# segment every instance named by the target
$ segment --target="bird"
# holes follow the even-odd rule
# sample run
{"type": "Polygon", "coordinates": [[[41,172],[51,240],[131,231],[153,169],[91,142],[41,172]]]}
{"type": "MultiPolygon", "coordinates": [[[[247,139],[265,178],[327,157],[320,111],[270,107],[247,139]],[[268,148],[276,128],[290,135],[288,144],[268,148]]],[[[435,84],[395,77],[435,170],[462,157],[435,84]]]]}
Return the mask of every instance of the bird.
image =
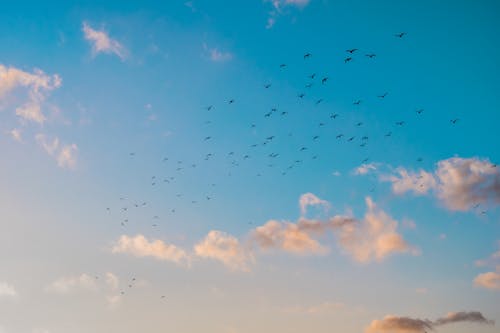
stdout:
{"type": "Polygon", "coordinates": [[[382,98],[382,99],[386,97],[388,94],[387,92],[383,93],[382,95],[378,95],[377,97],[382,98]]]}
{"type": "Polygon", "coordinates": [[[209,111],[214,107],[211,105],[207,107],[206,106],[207,111],[209,111]]]}
{"type": "Polygon", "coordinates": [[[354,140],[355,137],[353,136],[354,137],[350,137],[348,140],[349,142],[354,140]]]}
{"type": "Polygon", "coordinates": [[[407,33],[405,32],[401,32],[394,35],[394,36],[399,38],[403,38],[407,33]]]}
{"type": "Polygon", "coordinates": [[[339,139],[343,137],[345,135],[342,134],[340,134],[335,137],[338,139],[339,139]]]}
{"type": "Polygon", "coordinates": [[[344,63],[346,63],[352,61],[352,57],[348,57],[344,59],[344,63]]]}
{"type": "Polygon", "coordinates": [[[280,68],[284,68],[288,65],[285,64],[280,64],[280,68]]]}
{"type": "Polygon", "coordinates": [[[349,49],[345,51],[349,53],[352,54],[358,50],[357,48],[352,48],[354,49],[349,49]]]}
{"type": "Polygon", "coordinates": [[[360,126],[364,123],[361,122],[359,122],[355,125],[359,127],[360,126]]]}
{"type": "Polygon", "coordinates": [[[312,56],[311,53],[307,53],[305,54],[304,54],[303,58],[306,59],[310,58],[312,56]]]}
{"type": "Polygon", "coordinates": [[[356,100],[358,101],[354,101],[353,104],[354,105],[361,105],[359,104],[363,101],[360,100],[356,100]]]}
{"type": "Polygon", "coordinates": [[[399,126],[402,126],[406,123],[403,121],[399,121],[395,123],[395,124],[399,126]]]}
{"type": "Polygon", "coordinates": [[[269,83],[267,84],[266,84],[263,86],[267,89],[271,87],[271,84],[269,83]]]}
{"type": "Polygon", "coordinates": [[[316,75],[316,73],[312,73],[314,74],[309,75],[309,78],[314,79],[316,75]]]}
{"type": "Polygon", "coordinates": [[[392,134],[392,132],[389,132],[385,134],[385,137],[390,137],[392,134]]]}
{"type": "Polygon", "coordinates": [[[424,110],[423,109],[419,109],[415,111],[417,114],[422,114],[424,110]]]}
{"type": "Polygon", "coordinates": [[[298,95],[299,98],[303,98],[305,95],[306,94],[302,93],[298,95]]]}
{"type": "Polygon", "coordinates": [[[320,99],[316,101],[316,105],[321,103],[323,100],[324,99],[320,99]]]}
{"type": "Polygon", "coordinates": [[[208,136],[206,137],[205,137],[204,141],[206,141],[212,138],[210,137],[212,136],[208,136]]]}
{"type": "Polygon", "coordinates": [[[365,54],[365,56],[371,59],[372,58],[376,57],[376,54],[370,53],[372,54],[365,54]]]}
{"type": "Polygon", "coordinates": [[[313,140],[316,140],[320,137],[317,135],[313,137],[313,140]]]}
{"type": "Polygon", "coordinates": [[[332,114],[331,113],[330,118],[335,119],[340,115],[336,114],[332,114]]]}
{"type": "Polygon", "coordinates": [[[236,100],[232,99],[228,101],[229,104],[233,104],[235,101],[236,100]]]}
{"type": "Polygon", "coordinates": [[[313,84],[311,83],[309,83],[305,85],[305,88],[311,88],[313,84]]]}
{"type": "Polygon", "coordinates": [[[328,77],[324,77],[321,82],[323,84],[325,84],[328,80],[329,78],[328,77]]]}
{"type": "Polygon", "coordinates": [[[454,125],[460,120],[457,118],[454,119],[450,120],[450,122],[454,125]]]}

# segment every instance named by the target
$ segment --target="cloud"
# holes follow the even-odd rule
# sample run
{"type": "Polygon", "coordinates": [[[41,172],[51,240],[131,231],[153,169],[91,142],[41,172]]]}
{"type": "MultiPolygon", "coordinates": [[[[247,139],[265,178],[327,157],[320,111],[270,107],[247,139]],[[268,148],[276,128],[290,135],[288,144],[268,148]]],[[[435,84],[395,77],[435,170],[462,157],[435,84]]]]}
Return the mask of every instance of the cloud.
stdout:
{"type": "Polygon", "coordinates": [[[15,297],[17,296],[17,292],[15,288],[11,285],[5,282],[0,282],[0,297],[15,297]]]}
{"type": "Polygon", "coordinates": [[[373,320],[365,330],[366,333],[424,333],[435,329],[436,327],[453,323],[465,322],[469,322],[481,324],[494,325],[494,321],[486,319],[480,312],[451,312],[445,316],[434,321],[434,322],[427,319],[422,319],[407,317],[401,317],[389,315],[380,320],[373,320]]]}
{"type": "Polygon", "coordinates": [[[426,330],[433,330],[433,324],[428,320],[415,319],[407,317],[398,317],[389,315],[385,317],[381,320],[374,320],[365,330],[366,333],[423,333],[428,331],[426,330]]]}
{"type": "Polygon", "coordinates": [[[215,62],[225,62],[229,61],[233,59],[233,54],[229,52],[225,52],[221,51],[217,48],[209,48],[205,42],[203,45],[204,50],[208,53],[210,60],[214,61],[215,62]]]}
{"type": "Polygon", "coordinates": [[[329,208],[330,206],[329,202],[321,199],[312,193],[305,193],[300,196],[299,200],[299,204],[302,216],[306,213],[307,209],[307,207],[312,206],[322,206],[325,208],[329,208]]]}
{"type": "Polygon", "coordinates": [[[418,250],[406,242],[402,236],[397,232],[398,222],[394,220],[386,213],[375,205],[371,198],[366,198],[368,210],[363,219],[359,220],[355,218],[346,216],[334,216],[325,221],[313,220],[302,218],[296,223],[286,222],[270,221],[251,232],[251,239],[255,247],[265,250],[276,249],[300,255],[313,254],[320,255],[328,252],[328,248],[320,244],[315,237],[320,236],[331,230],[337,237],[340,247],[358,262],[381,261],[391,254],[398,253],[410,253],[414,255],[418,254],[418,250]]]}
{"type": "Polygon", "coordinates": [[[116,290],[119,288],[120,282],[118,277],[114,274],[110,272],[107,272],[105,275],[105,281],[111,290],[116,290]]]}
{"type": "Polygon", "coordinates": [[[341,225],[339,233],[339,240],[340,246],[356,260],[360,262],[379,261],[394,253],[411,253],[417,256],[418,250],[414,247],[409,245],[397,231],[398,222],[394,220],[386,213],[377,207],[369,196],[366,200],[368,210],[363,219],[359,220],[349,219],[347,223],[341,223],[346,217],[334,217],[333,221],[337,220],[337,224],[341,225]]]}
{"type": "Polygon", "coordinates": [[[220,231],[211,230],[204,239],[194,246],[195,255],[202,258],[208,258],[220,261],[227,267],[233,270],[249,271],[249,263],[254,261],[253,257],[250,252],[249,252],[243,248],[237,238],[220,231]]]}
{"type": "Polygon", "coordinates": [[[97,283],[95,277],[92,277],[85,273],[78,276],[74,276],[62,277],[56,280],[44,289],[48,292],[56,293],[61,294],[66,294],[78,290],[82,290],[93,291],[97,290],[97,283]]]}
{"type": "Polygon", "coordinates": [[[305,314],[314,315],[327,314],[336,313],[340,310],[345,309],[345,304],[338,302],[324,302],[315,305],[307,306],[297,306],[285,307],[280,310],[285,313],[296,314],[305,314]]]}
{"type": "Polygon", "coordinates": [[[355,169],[353,170],[353,174],[358,175],[365,175],[371,172],[372,171],[376,171],[378,167],[381,164],[377,163],[367,163],[361,165],[355,169]]]}
{"type": "Polygon", "coordinates": [[[77,160],[77,156],[78,148],[76,144],[60,144],[59,138],[56,137],[50,140],[43,134],[40,133],[35,136],[35,138],[38,143],[47,153],[49,155],[55,158],[59,167],[64,168],[72,169],[76,167],[77,160]]]}
{"type": "Polygon", "coordinates": [[[140,234],[134,237],[130,237],[126,235],[122,235],[112,248],[112,253],[123,253],[132,255],[138,257],[152,257],[159,260],[170,261],[180,265],[189,265],[190,261],[190,257],[183,249],[171,244],[167,244],[160,240],[154,240],[150,241],[140,234]]]}
{"type": "Polygon", "coordinates": [[[84,34],[84,38],[89,41],[92,47],[92,52],[95,57],[98,53],[113,54],[117,55],[121,60],[125,59],[127,55],[127,51],[122,44],[115,40],[109,37],[105,31],[101,31],[93,29],[87,22],[82,22],[82,30],[84,34]]]}
{"type": "Polygon", "coordinates": [[[472,312],[453,312],[449,313],[444,317],[438,319],[433,323],[437,326],[440,325],[444,325],[452,323],[465,322],[469,322],[483,324],[494,325],[494,321],[486,319],[480,312],[474,311],[472,312]]]}
{"type": "Polygon", "coordinates": [[[474,284],[475,286],[487,289],[493,290],[500,291],[500,266],[498,266],[496,272],[490,272],[482,273],[476,276],[474,280],[474,284]]]}
{"type": "Polygon", "coordinates": [[[14,140],[18,142],[22,142],[23,141],[22,137],[22,133],[20,129],[15,128],[11,130],[10,129],[9,133],[14,140]]]}
{"type": "Polygon", "coordinates": [[[49,93],[61,86],[62,80],[57,74],[51,76],[38,69],[34,69],[32,73],[21,70],[14,67],[7,67],[0,64],[0,100],[9,94],[20,88],[26,89],[27,93],[27,101],[16,108],[15,113],[21,120],[39,123],[45,122],[46,118],[42,111],[42,105],[49,93]]]}
{"type": "Polygon", "coordinates": [[[412,172],[402,168],[397,168],[397,175],[382,175],[379,179],[393,183],[392,184],[393,193],[402,194],[408,192],[412,192],[418,195],[422,195],[431,192],[449,209],[453,211],[465,211],[469,210],[478,204],[491,204],[496,205],[500,204],[500,170],[487,159],[473,158],[464,158],[454,157],[438,162],[436,170],[432,173],[421,170],[417,173],[412,172]]]}
{"type": "Polygon", "coordinates": [[[320,244],[317,240],[313,239],[309,233],[300,225],[287,222],[280,222],[272,220],[261,226],[257,227],[253,232],[251,237],[255,244],[261,249],[267,250],[270,249],[278,249],[300,255],[315,254],[325,254],[329,250],[320,244]]]}
{"type": "Polygon", "coordinates": [[[265,0],[271,3],[273,8],[270,12],[267,20],[266,29],[272,28],[276,22],[278,16],[285,15],[284,9],[288,7],[294,7],[302,9],[310,3],[310,0],[265,0]]]}

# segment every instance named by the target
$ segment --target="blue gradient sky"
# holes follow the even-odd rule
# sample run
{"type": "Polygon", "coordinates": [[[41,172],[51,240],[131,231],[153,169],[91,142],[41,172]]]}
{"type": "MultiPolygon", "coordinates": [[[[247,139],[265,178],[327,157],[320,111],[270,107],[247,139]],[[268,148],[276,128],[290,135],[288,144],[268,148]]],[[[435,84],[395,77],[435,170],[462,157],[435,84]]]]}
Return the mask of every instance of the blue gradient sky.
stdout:
{"type": "MultiPolygon", "coordinates": [[[[500,260],[493,254],[498,253],[500,236],[500,171],[492,164],[499,163],[500,49],[498,42],[500,6],[496,1],[293,1],[192,1],[92,2],[7,2],[0,12],[0,70],[9,68],[32,74],[59,75],[63,84],[43,92],[40,106],[47,119],[40,123],[16,115],[16,109],[30,98],[30,87],[0,75],[0,226],[0,332],[165,332],[292,332],[369,331],[370,322],[388,315],[434,320],[454,311],[479,311],[488,319],[500,321],[500,260]],[[368,197],[397,224],[396,232],[409,247],[394,249],[381,259],[360,260],[337,238],[344,229],[309,235],[330,250],[323,254],[277,246],[266,249],[254,242],[256,228],[271,220],[288,221],[294,227],[301,218],[324,222],[340,214],[355,217],[362,225],[368,197]],[[233,239],[250,258],[247,270],[236,270],[220,256],[207,259],[193,249],[214,229],[233,239]],[[139,235],[184,249],[193,262],[184,265],[131,251],[113,251],[122,236],[133,238],[139,235]],[[397,183],[386,179],[402,170],[424,171],[440,184],[421,194],[416,187],[397,192],[397,183]],[[459,157],[457,169],[467,160],[481,165],[479,180],[468,178],[476,169],[462,169],[453,186],[438,174],[443,162],[459,157]],[[83,30],[84,22],[120,45],[123,56],[109,51],[96,52],[83,30]],[[466,179],[475,183],[478,197],[458,207],[454,190],[469,194],[466,179]],[[330,204],[312,204],[302,215],[298,200],[308,192],[330,204]],[[488,271],[498,278],[489,284],[473,282],[488,271]],[[57,138],[59,143],[52,153],[42,145],[57,138]],[[361,165],[374,167],[367,174],[355,175],[361,165]],[[69,147],[71,155],[61,164],[62,147],[69,147]],[[351,48],[357,48],[352,61],[343,63],[351,48]],[[116,288],[105,278],[111,274],[120,281],[116,288]],[[393,36],[406,31],[404,38],[393,36]]],[[[496,332],[499,326],[462,322],[436,327],[438,332],[496,332]]]]}

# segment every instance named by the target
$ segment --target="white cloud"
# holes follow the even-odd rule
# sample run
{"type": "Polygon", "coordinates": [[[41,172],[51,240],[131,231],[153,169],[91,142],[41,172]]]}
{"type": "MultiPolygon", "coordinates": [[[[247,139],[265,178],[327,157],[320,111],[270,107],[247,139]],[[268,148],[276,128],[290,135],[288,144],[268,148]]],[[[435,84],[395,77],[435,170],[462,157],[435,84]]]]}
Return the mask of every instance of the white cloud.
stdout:
{"type": "Polygon", "coordinates": [[[45,291],[62,294],[65,294],[79,290],[94,291],[98,289],[97,283],[95,278],[89,275],[84,273],[79,276],[74,276],[62,277],[56,280],[46,287],[45,291]]]}
{"type": "Polygon", "coordinates": [[[130,254],[137,257],[152,257],[159,260],[170,261],[180,265],[189,265],[190,259],[189,255],[182,249],[172,244],[167,244],[160,240],[154,240],[150,241],[140,234],[134,237],[130,237],[126,235],[122,235],[112,248],[112,253],[123,253],[130,254]]]}
{"type": "Polygon", "coordinates": [[[92,48],[92,52],[94,56],[100,53],[113,54],[117,55],[120,59],[124,60],[127,55],[127,51],[122,44],[115,40],[109,37],[105,31],[96,30],[91,27],[87,22],[82,22],[82,30],[84,34],[85,39],[90,42],[92,48]]]}
{"type": "Polygon", "coordinates": [[[232,270],[249,271],[249,264],[254,261],[253,257],[250,252],[243,248],[237,238],[220,231],[212,230],[207,235],[202,241],[195,245],[194,249],[196,256],[203,258],[208,258],[220,261],[226,266],[232,270]]]}
{"type": "Polygon", "coordinates": [[[312,193],[305,193],[300,196],[299,200],[299,204],[302,216],[306,213],[307,209],[307,207],[312,206],[322,206],[325,208],[329,208],[330,204],[325,200],[323,200],[318,197],[312,193]]]}
{"type": "Polygon", "coordinates": [[[60,87],[62,82],[61,78],[56,74],[51,76],[38,69],[36,69],[31,73],[12,67],[7,67],[0,64],[0,100],[9,94],[20,88],[26,89],[27,93],[27,101],[16,108],[15,114],[22,120],[40,123],[45,122],[46,118],[42,111],[42,105],[46,98],[49,92],[60,87]]]}
{"type": "Polygon", "coordinates": [[[15,288],[11,285],[5,282],[0,282],[0,297],[15,297],[17,296],[17,292],[15,288]]]}
{"type": "Polygon", "coordinates": [[[381,164],[377,163],[367,163],[360,165],[360,166],[353,170],[353,174],[358,175],[365,175],[373,171],[376,171],[378,167],[381,164]]]}
{"type": "Polygon", "coordinates": [[[476,204],[491,204],[496,205],[500,204],[500,171],[488,159],[472,158],[463,158],[455,157],[444,160],[438,162],[436,171],[432,173],[421,170],[417,173],[412,172],[402,168],[396,169],[397,175],[382,175],[379,179],[393,183],[392,184],[393,193],[402,194],[408,192],[412,192],[418,195],[422,195],[431,192],[449,209],[455,211],[464,211],[472,209],[476,204]]]}

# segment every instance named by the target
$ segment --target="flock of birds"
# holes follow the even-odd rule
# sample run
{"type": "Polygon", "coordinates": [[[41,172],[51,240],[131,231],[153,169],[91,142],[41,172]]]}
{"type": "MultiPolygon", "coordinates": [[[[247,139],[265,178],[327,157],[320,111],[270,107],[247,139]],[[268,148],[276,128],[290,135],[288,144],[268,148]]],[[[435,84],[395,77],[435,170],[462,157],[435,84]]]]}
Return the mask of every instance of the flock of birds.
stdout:
{"type": "MultiPolygon", "coordinates": [[[[279,169],[278,174],[285,176],[295,169],[309,161],[318,160],[319,155],[314,153],[307,155],[312,150],[310,146],[322,139],[321,129],[343,116],[338,113],[330,113],[321,121],[317,125],[318,134],[311,135],[309,144],[304,144],[296,148],[296,155],[286,162],[278,163],[283,154],[272,150],[273,145],[277,139],[277,135],[264,135],[260,141],[251,144],[241,151],[228,150],[222,158],[233,168],[237,168],[244,162],[252,159],[256,156],[265,157],[267,169],[279,169]],[[268,148],[265,153],[258,150],[263,147],[268,148]]],[[[152,175],[149,180],[149,186],[155,187],[172,184],[184,177],[190,180],[186,170],[197,168],[202,163],[216,158],[216,152],[209,152],[199,157],[195,163],[182,160],[177,160],[167,156],[161,157],[161,164],[169,164],[171,174],[167,176],[152,175]]],[[[144,208],[149,205],[147,201],[135,201],[125,197],[120,197],[120,207],[115,208],[107,207],[106,211],[114,217],[119,216],[119,223],[121,227],[126,228],[131,220],[129,214],[132,210],[144,208]],[[119,212],[118,216],[113,214],[119,212]]],[[[340,131],[333,136],[338,142],[357,143],[360,148],[366,147],[370,141],[368,135],[353,135],[343,131],[340,131]]],[[[307,77],[307,81],[304,85],[304,89],[309,89],[318,84],[322,86],[329,85],[329,76],[321,76],[316,73],[310,73],[307,77]]],[[[188,199],[188,203],[195,204],[202,200],[210,201],[215,197],[213,193],[217,184],[209,182],[204,194],[196,198],[188,199]]],[[[290,113],[285,110],[280,110],[276,107],[272,107],[267,111],[261,114],[261,121],[275,117],[282,119],[286,118],[290,113]]],[[[346,56],[343,61],[347,65],[361,52],[358,48],[346,49],[346,56]]],[[[152,228],[156,228],[162,220],[159,215],[152,213],[148,219],[152,228]]],[[[213,103],[201,108],[208,114],[212,114],[217,108],[213,103]]],[[[207,145],[214,141],[214,136],[209,134],[202,137],[201,142],[207,145]]],[[[398,128],[406,125],[406,120],[396,120],[393,126],[398,128]]],[[[383,92],[375,97],[380,100],[384,100],[389,96],[389,92],[383,92]]],[[[421,117],[424,113],[424,109],[419,108],[414,111],[414,117],[421,117]]],[[[237,105],[237,99],[230,98],[225,101],[228,106],[237,105]]],[[[390,129],[384,133],[384,140],[391,138],[394,130],[390,129]]],[[[362,98],[352,101],[352,106],[357,107],[363,103],[362,98]]],[[[374,53],[367,53],[363,55],[368,59],[374,59],[378,55],[374,53]]],[[[256,122],[249,124],[249,129],[255,132],[258,126],[256,122]]],[[[307,61],[314,56],[310,53],[305,53],[302,60],[307,61]]],[[[353,128],[360,128],[365,124],[361,121],[356,121],[353,128]]],[[[454,118],[449,120],[452,127],[459,122],[459,118],[454,118]]],[[[306,93],[301,92],[296,95],[299,100],[306,98],[306,93]]],[[[282,62],[279,66],[281,71],[286,71],[288,65],[282,62]]],[[[263,85],[263,89],[272,89],[272,83],[268,82],[263,85]]],[[[393,35],[400,39],[408,35],[404,32],[393,35]]],[[[323,98],[315,99],[313,104],[318,105],[324,102],[323,98]]],[[[174,196],[179,199],[185,197],[183,193],[178,192],[174,196]]],[[[177,207],[170,207],[169,210],[172,215],[177,211],[177,207]]],[[[136,281],[133,277],[128,285],[131,289],[136,281]]],[[[135,158],[138,154],[130,151],[129,158],[135,158]]],[[[369,162],[370,158],[366,157],[361,160],[363,164],[369,162]]],[[[213,120],[208,120],[203,124],[210,125],[213,120]]],[[[260,177],[264,174],[259,172],[255,176],[260,177]]],[[[288,133],[289,138],[294,133],[288,133]]],[[[420,156],[416,161],[421,162],[420,156]]],[[[233,175],[230,170],[228,176],[233,175]]],[[[125,295],[123,289],[120,294],[125,295]]],[[[161,299],[166,298],[162,294],[161,299]]]]}

